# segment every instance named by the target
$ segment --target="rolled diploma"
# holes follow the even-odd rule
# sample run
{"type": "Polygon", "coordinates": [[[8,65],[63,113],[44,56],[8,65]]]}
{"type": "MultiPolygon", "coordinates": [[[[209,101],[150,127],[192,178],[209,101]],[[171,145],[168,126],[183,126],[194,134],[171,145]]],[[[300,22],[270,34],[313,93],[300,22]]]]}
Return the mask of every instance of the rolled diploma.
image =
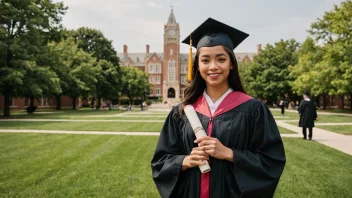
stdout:
{"type": "MultiPolygon", "coordinates": [[[[184,107],[184,111],[189,121],[197,139],[204,136],[208,136],[207,135],[204,130],[198,116],[195,111],[192,105],[188,105],[184,107]]],[[[201,172],[204,173],[209,172],[211,169],[207,161],[206,160],[206,164],[201,166],[199,166],[201,172]]]]}

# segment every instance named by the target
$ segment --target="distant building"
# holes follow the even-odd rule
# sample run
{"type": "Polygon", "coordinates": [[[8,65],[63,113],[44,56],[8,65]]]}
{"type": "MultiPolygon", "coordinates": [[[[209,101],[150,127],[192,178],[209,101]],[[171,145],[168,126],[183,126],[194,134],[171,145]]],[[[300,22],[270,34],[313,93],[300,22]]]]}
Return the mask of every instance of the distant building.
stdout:
{"type": "MultiPolygon", "coordinates": [[[[149,98],[154,98],[154,99],[162,97],[164,103],[165,101],[169,104],[175,104],[180,102],[187,84],[186,77],[187,77],[188,53],[180,53],[180,27],[175,18],[173,11],[172,9],[167,22],[164,26],[164,48],[163,53],[150,53],[150,45],[146,45],[146,51],[143,53],[128,53],[128,45],[123,45],[123,53],[118,53],[120,60],[120,66],[133,66],[145,72],[149,75],[149,81],[153,86],[150,91],[149,98]]],[[[75,101],[66,96],[61,96],[61,104],[63,108],[73,107],[72,106],[74,102],[78,108],[82,106],[89,106],[89,101],[79,98],[75,101]]],[[[56,101],[54,97],[43,97],[38,100],[35,100],[34,105],[40,108],[49,108],[54,109],[56,106],[56,101]]],[[[15,110],[13,109],[23,110],[28,106],[29,102],[28,98],[18,98],[10,97],[10,109],[15,110]]],[[[238,62],[252,61],[254,56],[258,53],[235,53],[238,62]]],[[[0,109],[3,109],[4,101],[3,96],[0,96],[0,109]]],[[[258,45],[258,51],[260,51],[262,45],[258,45]]]]}
{"type": "MultiPolygon", "coordinates": [[[[150,45],[146,45],[146,49],[145,53],[129,53],[127,44],[123,46],[123,53],[118,53],[120,60],[120,66],[133,66],[145,72],[149,75],[149,81],[153,86],[150,91],[149,98],[157,98],[162,97],[164,102],[175,104],[180,102],[187,84],[186,77],[187,79],[188,59],[189,53],[180,53],[180,27],[175,18],[173,11],[172,9],[167,22],[164,26],[164,48],[163,53],[150,53],[150,45]]],[[[238,62],[252,61],[254,56],[258,53],[235,53],[238,62]]],[[[262,45],[258,45],[258,52],[262,45]]]]}

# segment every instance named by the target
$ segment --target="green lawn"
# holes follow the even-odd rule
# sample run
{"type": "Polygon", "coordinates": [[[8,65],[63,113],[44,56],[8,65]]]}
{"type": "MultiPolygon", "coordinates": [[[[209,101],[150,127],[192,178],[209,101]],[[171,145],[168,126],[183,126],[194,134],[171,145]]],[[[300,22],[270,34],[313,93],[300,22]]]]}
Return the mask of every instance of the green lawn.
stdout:
{"type": "MultiPolygon", "coordinates": [[[[104,110],[99,110],[97,111],[89,109],[85,109],[81,110],[75,110],[77,111],[70,110],[66,110],[58,111],[52,110],[48,112],[48,110],[35,112],[34,114],[28,114],[22,111],[12,111],[11,113],[10,119],[68,119],[83,120],[81,119],[88,120],[114,120],[123,119],[134,120],[134,119],[138,120],[142,118],[145,120],[165,120],[167,113],[162,112],[158,113],[149,113],[137,111],[130,112],[113,110],[112,111],[104,110]],[[117,115],[122,113],[126,113],[125,116],[135,116],[135,118],[131,117],[118,117],[117,115]]],[[[0,117],[0,119],[9,119],[7,118],[0,117]]]]}
{"type": "MultiPolygon", "coordinates": [[[[154,137],[98,135],[71,135],[37,134],[13,134],[1,133],[0,138],[0,197],[159,197],[151,177],[150,161],[153,154],[158,137],[154,137]]],[[[294,138],[284,138],[287,160],[287,164],[274,197],[282,198],[313,197],[325,198],[330,197],[349,197],[352,192],[351,186],[352,176],[352,157],[312,141],[305,141],[294,138]]]]}
{"type": "Polygon", "coordinates": [[[155,188],[151,176],[150,161],[154,151],[157,137],[143,137],[96,135],[74,135],[20,134],[0,134],[0,197],[106,197],[158,197],[158,193],[155,188]]]}
{"type": "Polygon", "coordinates": [[[339,109],[335,109],[323,110],[321,109],[316,111],[319,113],[320,112],[338,113],[343,113],[352,114],[352,111],[348,108],[349,109],[345,108],[344,110],[339,109]]]}
{"type": "Polygon", "coordinates": [[[318,128],[324,129],[330,131],[342,134],[348,135],[352,135],[352,125],[341,125],[339,126],[315,126],[318,128]]]}
{"type": "Polygon", "coordinates": [[[0,124],[0,129],[21,129],[54,130],[61,130],[84,131],[105,131],[128,132],[160,132],[164,122],[151,123],[147,123],[119,122],[55,122],[50,121],[48,122],[34,122],[14,121],[6,122],[2,121],[0,124]]]}
{"type": "Polygon", "coordinates": [[[284,138],[285,149],[286,151],[287,163],[279,184],[275,197],[279,198],[283,197],[287,198],[306,197],[328,198],[333,197],[351,197],[352,191],[351,184],[352,186],[352,156],[343,153],[325,146],[313,141],[307,141],[295,138],[284,138]]]}
{"type": "MultiPolygon", "coordinates": [[[[320,115],[319,112],[317,112],[319,121],[318,122],[326,123],[343,122],[352,122],[352,116],[336,115],[320,115]]],[[[299,118],[298,114],[295,112],[285,112],[285,118],[277,118],[277,120],[297,120],[298,123],[299,118]]],[[[281,116],[281,112],[276,109],[270,109],[274,117],[275,116],[281,116]]]]}
{"type": "Polygon", "coordinates": [[[285,128],[279,127],[278,125],[279,132],[282,134],[296,134],[296,133],[292,131],[285,128]]]}

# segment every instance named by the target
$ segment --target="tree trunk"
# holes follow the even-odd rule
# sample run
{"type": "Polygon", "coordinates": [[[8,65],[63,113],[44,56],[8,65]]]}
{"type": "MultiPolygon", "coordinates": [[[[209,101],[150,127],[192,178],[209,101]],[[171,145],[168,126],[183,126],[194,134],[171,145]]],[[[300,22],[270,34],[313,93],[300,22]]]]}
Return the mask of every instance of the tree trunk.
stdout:
{"type": "Polygon", "coordinates": [[[10,93],[9,91],[5,89],[4,94],[4,105],[3,116],[5,117],[9,117],[10,115],[10,93]]]}
{"type": "Polygon", "coordinates": [[[96,100],[96,110],[100,109],[101,105],[101,97],[98,97],[96,100]]]}
{"type": "Polygon", "coordinates": [[[72,97],[72,110],[76,110],[76,98],[78,97],[72,97]]]}
{"type": "Polygon", "coordinates": [[[340,103],[342,111],[344,108],[344,95],[340,95],[341,103],[340,103]]]}
{"type": "Polygon", "coordinates": [[[57,95],[56,98],[56,110],[61,110],[61,95],[57,95]]]}
{"type": "Polygon", "coordinates": [[[323,108],[325,111],[326,107],[326,94],[323,94],[323,108]]]}

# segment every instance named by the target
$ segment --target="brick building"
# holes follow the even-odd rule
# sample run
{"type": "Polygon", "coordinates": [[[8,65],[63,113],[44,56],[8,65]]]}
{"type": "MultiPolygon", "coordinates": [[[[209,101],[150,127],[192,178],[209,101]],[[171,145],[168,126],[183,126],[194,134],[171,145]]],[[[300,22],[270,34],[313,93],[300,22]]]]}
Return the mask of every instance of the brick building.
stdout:
{"type": "MultiPolygon", "coordinates": [[[[127,44],[123,46],[123,53],[118,53],[120,60],[120,66],[133,66],[145,72],[149,75],[149,81],[153,86],[150,91],[149,98],[162,98],[170,104],[175,104],[180,102],[183,97],[183,93],[187,82],[188,53],[180,53],[180,26],[176,21],[173,11],[172,9],[167,21],[167,22],[164,26],[164,48],[163,53],[150,53],[150,45],[146,45],[146,51],[143,53],[129,53],[127,44]]],[[[29,100],[25,98],[10,98],[10,110],[22,110],[28,106],[29,100]]],[[[43,98],[35,101],[34,105],[40,108],[47,108],[54,109],[56,106],[56,101],[54,97],[43,98]]],[[[236,53],[236,57],[237,61],[253,61],[253,56],[258,53],[236,53]]],[[[73,102],[71,98],[62,95],[61,100],[62,108],[68,108],[72,107],[73,102]]],[[[88,105],[88,101],[79,99],[75,100],[76,107],[80,107],[83,105],[88,105]]],[[[4,97],[0,95],[0,109],[3,109],[4,101],[4,97]]],[[[262,46],[258,45],[258,52],[262,46]]]]}
{"type": "MultiPolygon", "coordinates": [[[[176,21],[173,11],[172,9],[167,21],[167,22],[164,26],[164,44],[163,53],[150,53],[150,45],[146,45],[146,51],[143,53],[129,53],[127,44],[123,46],[123,53],[119,53],[120,63],[121,66],[133,66],[145,72],[149,75],[149,81],[153,86],[150,91],[149,98],[158,98],[162,97],[164,101],[174,104],[179,103],[181,98],[183,98],[183,93],[187,83],[186,79],[187,77],[188,57],[188,53],[180,53],[180,26],[176,21]]],[[[237,61],[252,61],[253,57],[256,53],[236,53],[237,61]]],[[[261,45],[258,45],[258,50],[260,50],[261,45]]]]}

